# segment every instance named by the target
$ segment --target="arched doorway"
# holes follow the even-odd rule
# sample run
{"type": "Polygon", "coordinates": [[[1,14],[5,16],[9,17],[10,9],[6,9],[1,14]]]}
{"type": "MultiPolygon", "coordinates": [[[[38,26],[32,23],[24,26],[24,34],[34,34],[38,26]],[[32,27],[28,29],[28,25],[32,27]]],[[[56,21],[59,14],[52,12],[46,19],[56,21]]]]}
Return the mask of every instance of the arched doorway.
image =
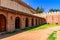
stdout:
{"type": "Polygon", "coordinates": [[[2,32],[6,31],[6,19],[4,15],[0,14],[0,32],[2,32]]]}
{"type": "Polygon", "coordinates": [[[20,19],[21,18],[17,17],[15,19],[15,27],[16,29],[20,29],[20,19]]]}
{"type": "Polygon", "coordinates": [[[25,23],[25,27],[28,27],[29,26],[29,22],[28,18],[26,18],[25,23]]]}
{"type": "Polygon", "coordinates": [[[34,20],[32,18],[31,24],[32,22],[32,26],[34,26],[34,20]]]}
{"type": "Polygon", "coordinates": [[[38,26],[40,23],[39,18],[38,20],[38,26]]]}

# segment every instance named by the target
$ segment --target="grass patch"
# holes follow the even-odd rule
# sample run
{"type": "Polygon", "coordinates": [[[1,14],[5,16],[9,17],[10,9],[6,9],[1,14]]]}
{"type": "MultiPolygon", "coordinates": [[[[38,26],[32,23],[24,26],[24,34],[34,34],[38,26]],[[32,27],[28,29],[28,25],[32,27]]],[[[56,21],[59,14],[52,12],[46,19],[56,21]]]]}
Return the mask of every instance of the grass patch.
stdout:
{"type": "Polygon", "coordinates": [[[16,30],[12,32],[6,32],[6,34],[11,34],[18,33],[20,31],[16,30]]]}
{"type": "Polygon", "coordinates": [[[56,37],[57,31],[54,31],[48,38],[47,40],[56,40],[56,37]]]}
{"type": "Polygon", "coordinates": [[[6,32],[7,34],[11,34],[19,32],[28,31],[33,31],[43,29],[52,27],[56,26],[60,26],[60,24],[42,24],[44,25],[34,26],[29,28],[29,27],[24,29],[16,30],[12,32],[6,32]]]}
{"type": "Polygon", "coordinates": [[[37,30],[48,28],[56,26],[60,26],[60,24],[45,24],[43,25],[38,26],[29,28],[25,29],[29,31],[37,30]],[[31,30],[29,30],[29,29],[30,29],[31,30]]]}

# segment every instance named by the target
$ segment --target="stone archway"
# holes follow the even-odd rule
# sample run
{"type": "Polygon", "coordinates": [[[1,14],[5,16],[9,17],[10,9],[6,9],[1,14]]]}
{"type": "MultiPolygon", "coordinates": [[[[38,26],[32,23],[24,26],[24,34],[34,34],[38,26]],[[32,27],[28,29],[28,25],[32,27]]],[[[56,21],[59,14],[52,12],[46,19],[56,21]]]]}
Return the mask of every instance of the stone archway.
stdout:
{"type": "Polygon", "coordinates": [[[28,18],[26,18],[25,23],[25,27],[28,27],[29,26],[29,22],[28,18]]]}
{"type": "Polygon", "coordinates": [[[20,19],[21,18],[17,17],[15,19],[15,29],[20,29],[20,19]]]}
{"type": "Polygon", "coordinates": [[[4,15],[0,14],[0,32],[5,32],[6,30],[6,19],[4,15]]]}

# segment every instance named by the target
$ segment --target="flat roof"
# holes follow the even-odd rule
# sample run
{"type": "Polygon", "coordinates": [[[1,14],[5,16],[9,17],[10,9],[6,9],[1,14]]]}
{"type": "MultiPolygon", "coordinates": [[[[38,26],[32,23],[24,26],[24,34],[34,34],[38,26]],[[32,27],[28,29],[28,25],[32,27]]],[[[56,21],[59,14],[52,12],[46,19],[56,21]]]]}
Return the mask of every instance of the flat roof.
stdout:
{"type": "Polygon", "coordinates": [[[2,10],[10,12],[17,13],[22,15],[31,16],[40,18],[40,17],[33,14],[30,14],[19,11],[11,9],[4,7],[0,6],[0,10],[2,10]]]}

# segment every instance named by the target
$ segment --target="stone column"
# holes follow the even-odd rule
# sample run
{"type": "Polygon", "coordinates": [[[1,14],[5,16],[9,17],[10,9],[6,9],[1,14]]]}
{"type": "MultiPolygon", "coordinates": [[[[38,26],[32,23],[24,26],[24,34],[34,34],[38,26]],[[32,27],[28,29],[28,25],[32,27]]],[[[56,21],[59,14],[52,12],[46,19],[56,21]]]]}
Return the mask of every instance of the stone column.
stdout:
{"type": "Polygon", "coordinates": [[[40,21],[41,21],[39,17],[39,26],[41,23],[40,21]]]}
{"type": "Polygon", "coordinates": [[[12,16],[12,20],[10,15],[9,17],[8,15],[7,22],[7,32],[11,32],[15,30],[15,26],[14,23],[15,25],[15,20],[12,16]]]}
{"type": "Polygon", "coordinates": [[[38,23],[40,26],[40,19],[38,19],[38,23]]]}
{"type": "Polygon", "coordinates": [[[31,25],[32,21],[31,18],[28,18],[29,22],[29,27],[32,27],[32,23],[31,25]]]}
{"type": "Polygon", "coordinates": [[[34,18],[34,26],[36,26],[36,18],[34,18]]]}
{"type": "Polygon", "coordinates": [[[40,20],[41,24],[43,24],[42,17],[40,20]]]}
{"type": "Polygon", "coordinates": [[[20,24],[22,30],[23,29],[25,28],[25,18],[23,17],[21,17],[21,26],[20,24]]]}
{"type": "Polygon", "coordinates": [[[41,17],[40,19],[40,25],[41,23],[41,17]]]}
{"type": "Polygon", "coordinates": [[[11,31],[10,22],[9,18],[7,18],[7,23],[5,24],[7,24],[6,28],[7,32],[10,32],[11,31]]]}
{"type": "Polygon", "coordinates": [[[37,25],[39,25],[38,18],[37,19],[37,25]]]}
{"type": "Polygon", "coordinates": [[[12,15],[11,24],[11,32],[15,30],[15,19],[12,15]]]}
{"type": "Polygon", "coordinates": [[[12,26],[10,16],[8,16],[7,21],[7,32],[11,32],[12,28],[11,30],[12,26]]]}

